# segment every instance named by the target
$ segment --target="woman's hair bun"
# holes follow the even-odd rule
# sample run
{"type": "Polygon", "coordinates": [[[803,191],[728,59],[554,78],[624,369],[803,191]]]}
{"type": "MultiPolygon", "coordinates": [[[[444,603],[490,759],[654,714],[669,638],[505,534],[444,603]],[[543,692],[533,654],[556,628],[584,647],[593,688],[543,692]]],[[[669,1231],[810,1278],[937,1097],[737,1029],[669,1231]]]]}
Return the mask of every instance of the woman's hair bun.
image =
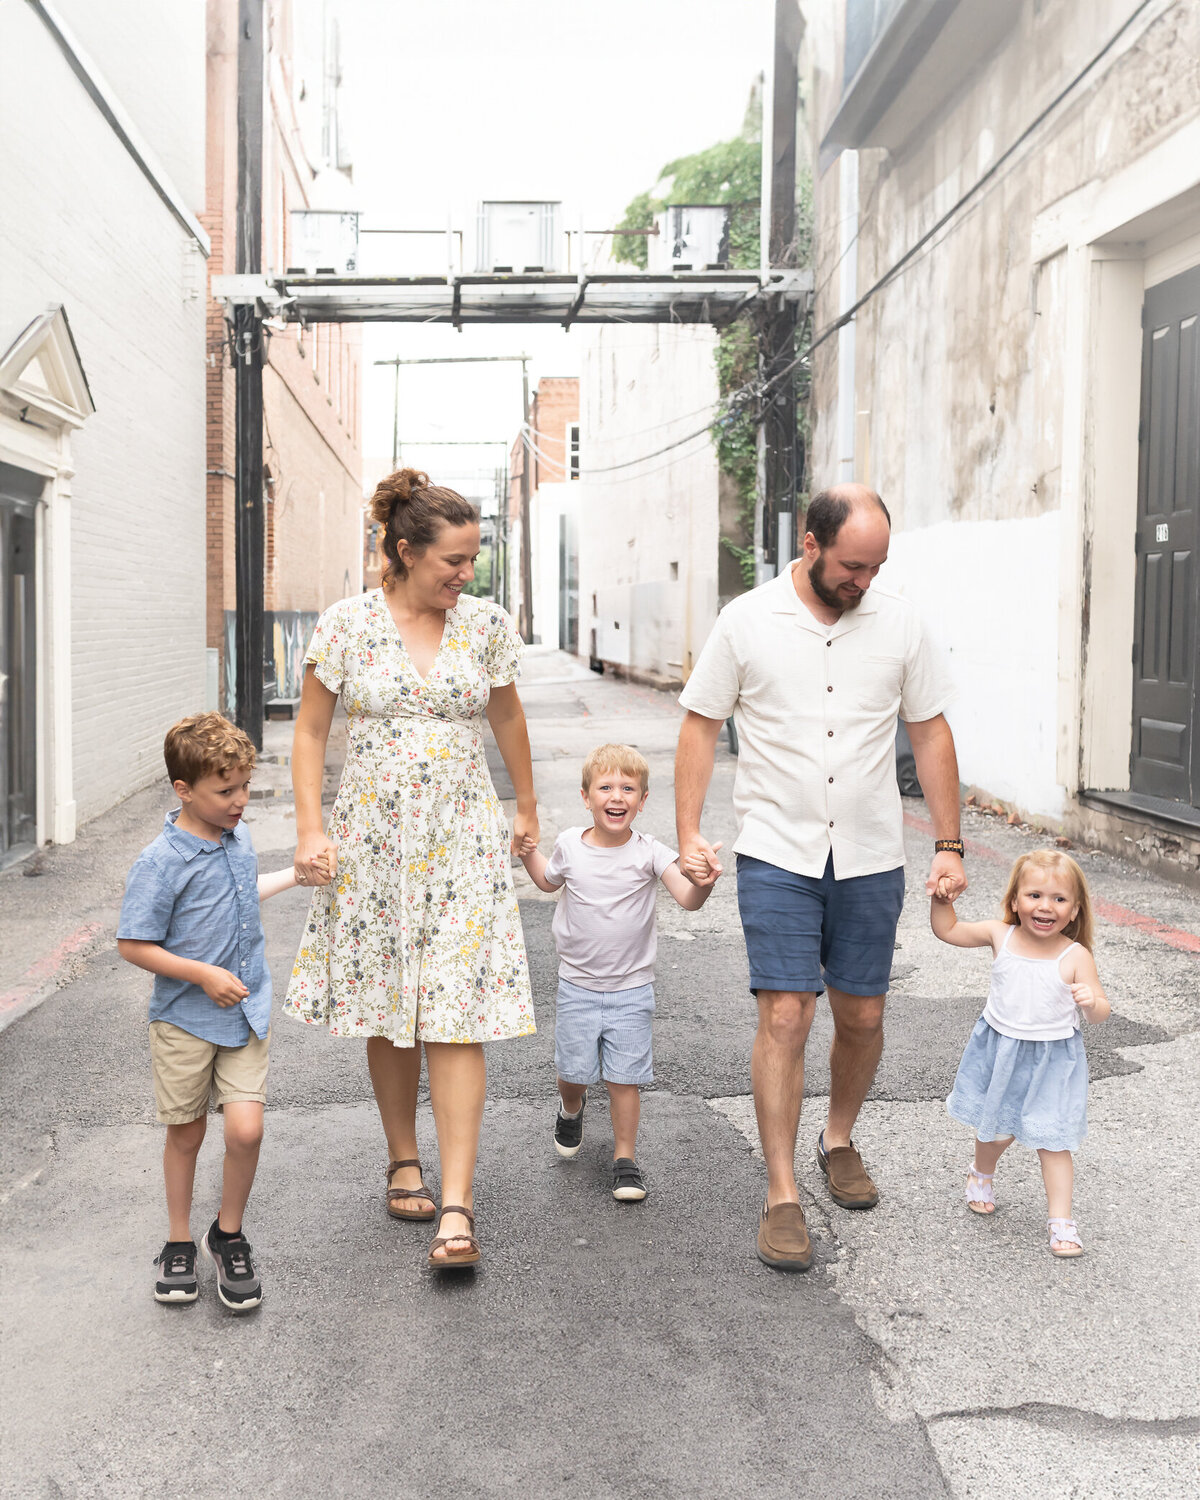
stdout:
{"type": "Polygon", "coordinates": [[[415,491],[429,488],[429,477],[425,472],[411,468],[404,468],[391,473],[379,482],[372,497],[371,514],[372,520],[381,525],[387,525],[397,507],[409,503],[415,491]]]}

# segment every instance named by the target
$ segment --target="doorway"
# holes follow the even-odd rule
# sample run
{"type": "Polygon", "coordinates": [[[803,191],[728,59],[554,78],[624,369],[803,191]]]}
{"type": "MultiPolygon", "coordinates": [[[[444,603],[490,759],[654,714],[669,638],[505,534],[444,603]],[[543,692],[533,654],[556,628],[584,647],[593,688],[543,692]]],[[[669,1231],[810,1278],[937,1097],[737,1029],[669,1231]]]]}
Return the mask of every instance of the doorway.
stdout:
{"type": "Polygon", "coordinates": [[[0,868],[29,852],[36,846],[37,826],[36,731],[36,617],[35,510],[44,482],[33,473],[0,463],[0,868]]]}

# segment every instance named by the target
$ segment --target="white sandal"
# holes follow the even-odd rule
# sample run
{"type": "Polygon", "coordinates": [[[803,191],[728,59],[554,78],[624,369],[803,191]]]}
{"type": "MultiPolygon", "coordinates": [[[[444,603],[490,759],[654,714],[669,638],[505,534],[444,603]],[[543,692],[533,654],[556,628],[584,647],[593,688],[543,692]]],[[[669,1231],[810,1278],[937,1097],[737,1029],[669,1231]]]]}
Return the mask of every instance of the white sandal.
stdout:
{"type": "Polygon", "coordinates": [[[1052,1218],[1047,1220],[1050,1237],[1050,1253],[1058,1258],[1076,1258],[1084,1254],[1084,1249],[1074,1220],[1063,1218],[1052,1218]]]}
{"type": "Polygon", "coordinates": [[[992,1216],[985,1208],[974,1206],[990,1204],[995,1212],[995,1202],[993,1186],[994,1174],[982,1174],[972,1164],[969,1168],[965,1191],[965,1200],[970,1211],[981,1217],[992,1216]]]}

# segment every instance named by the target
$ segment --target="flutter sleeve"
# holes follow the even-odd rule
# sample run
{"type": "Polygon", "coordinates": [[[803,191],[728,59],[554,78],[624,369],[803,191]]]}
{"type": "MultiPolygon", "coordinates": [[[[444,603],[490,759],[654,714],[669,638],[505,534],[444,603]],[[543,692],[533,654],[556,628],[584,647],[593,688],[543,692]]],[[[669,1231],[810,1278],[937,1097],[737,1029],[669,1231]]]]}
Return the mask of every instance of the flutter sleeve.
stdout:
{"type": "Polygon", "coordinates": [[[348,636],[348,623],[341,603],[329,607],[319,618],[305,656],[305,662],[313,666],[318,679],[331,693],[340,694],[345,681],[345,664],[348,636]]]}
{"type": "Polygon", "coordinates": [[[502,687],[514,683],[519,676],[523,645],[511,616],[499,606],[494,606],[489,616],[487,642],[485,650],[485,667],[492,687],[502,687]]]}

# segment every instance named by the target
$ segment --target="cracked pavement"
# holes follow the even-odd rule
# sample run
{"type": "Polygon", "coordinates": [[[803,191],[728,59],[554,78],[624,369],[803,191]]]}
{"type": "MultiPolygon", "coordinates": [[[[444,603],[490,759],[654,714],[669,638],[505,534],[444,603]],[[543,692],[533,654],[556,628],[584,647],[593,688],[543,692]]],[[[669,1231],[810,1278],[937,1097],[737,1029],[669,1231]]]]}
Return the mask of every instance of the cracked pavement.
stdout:
{"type": "MultiPolygon", "coordinates": [[[[2,1408],[0,1493],[13,1496],[426,1495],[436,1486],[467,1496],[689,1496],[831,1494],[847,1497],[1191,1496],[1200,1462],[1195,1202],[1187,1191],[1198,1096],[1196,957],[1137,927],[1102,921],[1096,956],[1115,1016],[1089,1033],[1091,1133],[1077,1160],[1077,1214],[1088,1254],[1068,1263],[1049,1256],[1037,1158],[1012,1147],[997,1178],[998,1214],[981,1222],[961,1206],[970,1139],[941,1102],[987,986],[987,958],[933,940],[921,891],[928,839],[909,828],[909,898],[898,939],[884,1060],[855,1136],[882,1189],[875,1211],[849,1214],[830,1202],[813,1155],[827,1088],[828,1012],[817,1008],[797,1162],[817,1257],[807,1276],[780,1276],[753,1258],[763,1183],[747,1075],[754,1016],[730,876],[697,915],[661,898],[655,1088],[646,1095],[639,1155],[653,1190],[645,1206],[616,1206],[607,1192],[607,1112],[596,1091],[580,1158],[567,1164],[553,1154],[553,903],[516,872],[541,1025],[537,1038],[493,1046],[477,1200],[485,1263],[478,1276],[439,1282],[423,1266],[430,1227],[392,1224],[383,1212],[383,1151],[360,1046],[276,1019],[265,1146],[247,1221],[267,1290],[262,1310],[237,1321],[222,1311],[207,1280],[195,1307],[162,1309],[150,1298],[151,1258],[162,1241],[161,1177],[145,1046],[146,981],[107,947],[126,867],[160,823],[166,791],[153,788],[90,825],[77,845],[47,853],[40,877],[0,876],[6,944],[0,987],[17,998],[0,1039],[2,1408]]],[[[578,766],[592,744],[626,738],[651,761],[651,796],[639,826],[672,843],[671,764],[680,712],[670,696],[585,672],[569,657],[533,650],[523,680],[547,850],[557,830],[579,821],[578,766]]],[[[1119,909],[1200,933],[1197,898],[1116,859],[1083,856],[1094,893],[1119,909]]],[[[288,725],[272,725],[250,821],[264,869],[289,861],[294,823],[286,794],[288,725]]],[[[1035,836],[973,813],[966,918],[990,911],[1009,861],[1035,836]]],[[[305,908],[299,891],[263,907],[277,991],[286,980],[305,908]]],[[[733,758],[720,746],[705,831],[731,845],[733,758]]],[[[220,1164],[216,1127],[200,1158],[194,1232],[210,1213],[220,1164]]],[[[418,1120],[423,1157],[437,1181],[432,1119],[424,1102],[418,1120]]]]}

